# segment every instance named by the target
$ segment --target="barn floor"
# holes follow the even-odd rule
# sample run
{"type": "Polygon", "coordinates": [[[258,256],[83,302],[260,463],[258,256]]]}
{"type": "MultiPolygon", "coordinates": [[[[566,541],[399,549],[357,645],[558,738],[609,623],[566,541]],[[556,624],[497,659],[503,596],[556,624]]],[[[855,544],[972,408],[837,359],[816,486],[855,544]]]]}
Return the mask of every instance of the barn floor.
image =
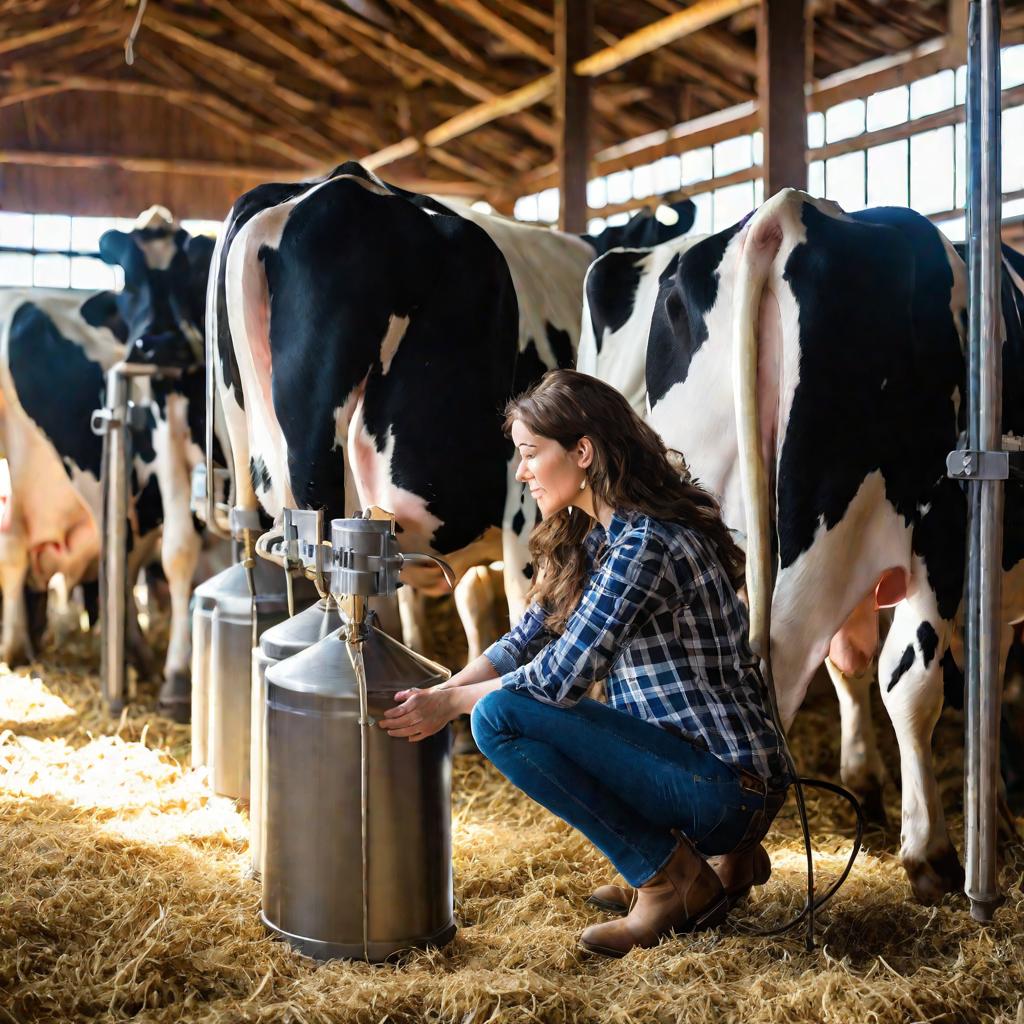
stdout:
{"type": "MultiPolygon", "coordinates": [[[[265,1021],[631,1022],[650,1021],[834,1022],[985,1021],[1024,1024],[1023,853],[1010,849],[1002,872],[1009,900],[991,928],[972,923],[961,894],[932,909],[908,903],[909,890],[894,855],[898,836],[872,831],[850,881],[821,917],[819,949],[807,954],[800,931],[779,940],[745,937],[740,926],[772,924],[799,905],[803,857],[791,804],[767,840],[776,870],[770,883],[720,930],[610,962],[577,956],[576,935],[595,915],[582,900],[610,872],[600,855],[565,825],[517,794],[479,757],[458,757],[454,782],[455,872],[459,934],[446,950],[411,955],[398,965],[316,964],[266,936],[258,921],[259,885],[246,877],[247,819],[230,801],[211,795],[201,772],[188,769],[189,733],[139,705],[112,723],[99,708],[95,641],[84,636],[63,645],[59,664],[52,652],[26,673],[0,672],[0,1021],[265,1021]]],[[[795,742],[805,769],[833,778],[838,763],[834,699],[823,693],[800,715],[795,742]]],[[[813,804],[820,868],[834,873],[846,857],[851,831],[848,813],[830,798],[813,804]]],[[[960,806],[960,717],[946,713],[937,741],[946,811],[960,806]]],[[[961,817],[953,814],[954,836],[962,840],[961,817]]]]}

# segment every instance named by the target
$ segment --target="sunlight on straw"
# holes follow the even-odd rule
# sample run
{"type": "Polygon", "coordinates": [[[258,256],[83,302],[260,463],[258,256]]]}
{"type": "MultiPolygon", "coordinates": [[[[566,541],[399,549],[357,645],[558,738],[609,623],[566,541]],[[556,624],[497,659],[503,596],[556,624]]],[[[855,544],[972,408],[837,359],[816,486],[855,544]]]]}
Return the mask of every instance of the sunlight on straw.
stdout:
{"type": "Polygon", "coordinates": [[[51,691],[41,679],[24,672],[13,672],[5,665],[0,664],[0,724],[8,727],[59,721],[72,716],[75,712],[65,701],[51,691]]]}

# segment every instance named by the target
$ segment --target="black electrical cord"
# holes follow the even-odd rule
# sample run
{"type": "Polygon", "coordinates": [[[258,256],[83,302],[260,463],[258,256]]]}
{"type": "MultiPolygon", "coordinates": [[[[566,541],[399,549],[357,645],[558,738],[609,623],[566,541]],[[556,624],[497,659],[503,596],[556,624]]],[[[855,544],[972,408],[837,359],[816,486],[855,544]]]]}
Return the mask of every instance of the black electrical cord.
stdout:
{"type": "Polygon", "coordinates": [[[769,652],[763,660],[764,670],[762,680],[774,724],[781,740],[783,751],[791,777],[803,834],[807,866],[807,893],[804,907],[798,915],[790,921],[767,930],[741,929],[745,934],[762,937],[777,935],[790,930],[807,919],[806,950],[814,950],[814,913],[834,896],[849,875],[861,847],[864,829],[864,816],[858,800],[851,792],[836,784],[822,780],[806,778],[799,775],[788,742],[779,711],[769,652]],[[844,870],[838,879],[819,900],[815,901],[813,851],[803,791],[804,785],[829,791],[843,797],[853,807],[857,820],[856,833],[851,855],[844,870]]]}

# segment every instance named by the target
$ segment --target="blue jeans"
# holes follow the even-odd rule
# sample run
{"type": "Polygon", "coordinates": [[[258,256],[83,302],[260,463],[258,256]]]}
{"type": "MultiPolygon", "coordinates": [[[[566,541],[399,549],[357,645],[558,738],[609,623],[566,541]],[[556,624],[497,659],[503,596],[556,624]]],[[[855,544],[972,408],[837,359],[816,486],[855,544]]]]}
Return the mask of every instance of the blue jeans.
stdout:
{"type": "Polygon", "coordinates": [[[609,858],[622,876],[634,887],[646,883],[667,863],[678,844],[671,829],[682,831],[706,857],[723,854],[761,838],[765,796],[745,787],[737,770],[683,738],[625,712],[586,698],[570,708],[553,707],[520,692],[504,688],[488,693],[473,707],[471,729],[479,748],[514,785],[587,836],[609,858]]]}

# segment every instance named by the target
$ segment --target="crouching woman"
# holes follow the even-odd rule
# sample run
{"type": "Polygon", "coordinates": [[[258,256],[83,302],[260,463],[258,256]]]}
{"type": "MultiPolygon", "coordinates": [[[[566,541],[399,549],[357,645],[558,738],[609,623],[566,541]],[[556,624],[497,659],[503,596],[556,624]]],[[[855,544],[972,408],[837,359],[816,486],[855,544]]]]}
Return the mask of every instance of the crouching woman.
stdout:
{"type": "Polygon", "coordinates": [[[781,803],[787,776],[781,743],[767,707],[756,659],[748,646],[746,610],[737,596],[743,561],[709,494],[682,478],[659,438],[616,390],[585,374],[558,369],[506,408],[506,427],[521,457],[516,478],[529,486],[543,517],[529,540],[537,574],[526,614],[515,628],[449,681],[428,690],[403,691],[380,724],[393,735],[419,741],[470,710],[477,745],[513,784],[585,834],[609,858],[629,885],[604,885],[590,897],[591,904],[627,916],[587,927],[579,941],[584,950],[612,956],[655,945],[663,936],[711,927],[771,871],[761,840],[781,803]],[[592,682],[605,679],[607,705],[584,697],[592,682]]]}

